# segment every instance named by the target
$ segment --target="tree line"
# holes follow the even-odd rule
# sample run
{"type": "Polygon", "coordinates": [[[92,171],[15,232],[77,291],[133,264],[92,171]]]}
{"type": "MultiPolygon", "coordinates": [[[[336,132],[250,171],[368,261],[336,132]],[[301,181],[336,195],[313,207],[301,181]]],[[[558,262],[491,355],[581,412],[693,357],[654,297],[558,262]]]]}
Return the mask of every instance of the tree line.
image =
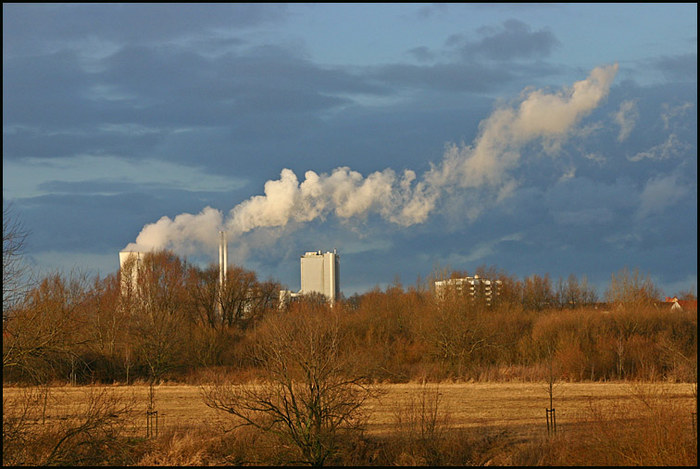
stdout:
{"type": "MultiPolygon", "coordinates": [[[[422,378],[479,380],[544,379],[553,362],[559,377],[570,380],[653,379],[696,380],[697,311],[673,311],[658,306],[659,292],[649,278],[627,268],[613,274],[602,304],[593,286],[574,275],[553,281],[548,275],[532,275],[522,280],[497,269],[481,267],[472,274],[502,282],[498,293],[488,302],[456,291],[437,297],[431,286],[436,279],[465,277],[468,271],[442,272],[407,288],[398,283],[340,300],[332,307],[314,295],[279,308],[279,283],[259,280],[253,271],[230,265],[224,286],[218,284],[218,266],[198,267],[165,250],[145,255],[135,282],[118,273],[91,279],[85,275],[53,273],[20,294],[13,285],[13,301],[3,307],[3,377],[5,382],[157,382],[164,379],[197,380],[213,367],[243,376],[258,365],[255,343],[263,325],[314,309],[336,316],[343,348],[354,356],[368,379],[396,382],[422,378]]],[[[124,276],[133,270],[123,267],[124,276]]]]}
{"type": "MultiPolygon", "coordinates": [[[[603,303],[586,280],[572,276],[552,282],[549,276],[533,275],[520,280],[494,268],[481,267],[473,274],[500,286],[491,296],[462,281],[440,283],[464,287],[435,291],[435,281],[470,276],[467,272],[440,272],[406,289],[399,282],[330,304],[320,295],[307,295],[294,302],[280,305],[278,283],[258,280],[254,272],[230,265],[225,283],[219,284],[217,266],[199,268],[164,250],[127,261],[117,274],[92,279],[80,274],[50,274],[36,282],[27,282],[20,254],[25,233],[18,224],[3,224],[3,375],[4,383],[27,384],[20,399],[3,403],[3,463],[48,465],[143,464],[183,461],[182,448],[172,447],[175,437],[197,442],[193,462],[205,457],[217,462],[333,464],[361,465],[375,463],[479,464],[499,439],[487,434],[477,441],[455,431],[449,432],[438,411],[439,392],[421,395],[396,411],[398,432],[381,437],[367,436],[364,403],[383,394],[378,382],[461,380],[529,380],[550,382],[550,405],[554,380],[661,379],[697,383],[697,311],[674,311],[658,302],[659,293],[648,278],[626,268],[613,275],[603,303]],[[232,428],[220,435],[192,436],[189,428],[158,436],[156,389],[161,380],[197,383],[207,406],[230,415],[232,428]],[[148,383],[145,439],[128,436],[125,430],[143,416],[135,401],[117,398],[112,387],[85,386],[88,393],[73,421],[46,419],[51,392],[66,383],[148,383]],[[249,441],[268,441],[260,446],[249,441]]],[[[680,430],[686,414],[669,419],[668,402],[662,402],[664,419],[654,414],[637,428],[658,427],[664,437],[623,443],[620,461],[648,449],[649,456],[672,453],[662,461],[696,461],[696,443],[680,430]]],[[[571,463],[572,454],[533,441],[532,446],[506,457],[512,463],[526,457],[571,463]]],[[[581,442],[579,435],[559,447],[577,447],[590,463],[591,451],[600,445],[598,433],[581,442]]],[[[605,441],[616,441],[626,436],[619,434],[605,441]]],[[[646,433],[630,427],[633,435],[646,433]]],[[[690,292],[678,296],[694,298],[690,292]]]]}

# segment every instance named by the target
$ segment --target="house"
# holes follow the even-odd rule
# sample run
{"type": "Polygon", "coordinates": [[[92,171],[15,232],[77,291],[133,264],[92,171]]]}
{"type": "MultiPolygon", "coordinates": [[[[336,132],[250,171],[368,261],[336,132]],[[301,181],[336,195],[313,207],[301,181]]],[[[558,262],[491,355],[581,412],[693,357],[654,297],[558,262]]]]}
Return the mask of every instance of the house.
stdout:
{"type": "Polygon", "coordinates": [[[666,297],[664,301],[664,306],[670,306],[670,311],[697,311],[697,299],[693,300],[680,300],[676,297],[666,297]]]}

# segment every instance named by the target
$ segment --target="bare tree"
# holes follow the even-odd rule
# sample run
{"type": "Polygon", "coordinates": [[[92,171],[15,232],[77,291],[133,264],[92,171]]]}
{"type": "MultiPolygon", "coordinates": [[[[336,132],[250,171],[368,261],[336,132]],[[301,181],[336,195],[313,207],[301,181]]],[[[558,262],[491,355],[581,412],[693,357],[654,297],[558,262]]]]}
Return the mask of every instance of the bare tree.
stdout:
{"type": "MultiPolygon", "coordinates": [[[[125,265],[122,270],[133,274],[136,281],[134,289],[128,287],[122,296],[124,307],[128,309],[130,330],[134,342],[133,349],[137,356],[145,365],[148,375],[149,389],[146,413],[149,431],[152,417],[157,423],[157,415],[155,397],[156,385],[160,383],[165,374],[182,364],[189,339],[188,335],[190,331],[186,323],[185,305],[187,297],[184,284],[184,274],[186,268],[177,256],[167,250],[146,254],[135,270],[125,265]]],[[[125,286],[132,284],[131,279],[127,279],[125,286]]]]}
{"type": "Polygon", "coordinates": [[[579,284],[580,300],[583,306],[589,306],[593,305],[598,302],[598,295],[595,286],[589,284],[587,277],[583,275],[581,281],[579,284]]]}
{"type": "Polygon", "coordinates": [[[580,282],[572,272],[565,281],[561,276],[556,283],[554,291],[554,296],[557,304],[560,309],[567,308],[573,309],[593,304],[596,300],[596,296],[595,289],[589,285],[585,275],[580,282]]]}
{"type": "Polygon", "coordinates": [[[444,363],[455,376],[462,378],[475,361],[475,357],[485,349],[494,347],[494,338],[486,325],[487,317],[463,304],[457,300],[442,304],[428,321],[422,333],[424,337],[432,346],[435,354],[440,361],[444,363]]]}
{"type": "Polygon", "coordinates": [[[203,270],[195,266],[190,266],[187,272],[186,285],[188,296],[189,317],[191,321],[213,329],[220,329],[223,324],[218,306],[219,288],[219,279],[218,266],[212,265],[203,270]]]}
{"type": "Polygon", "coordinates": [[[191,316],[197,321],[210,327],[219,330],[226,327],[235,327],[241,329],[245,329],[264,314],[264,312],[272,308],[279,295],[280,286],[274,282],[259,282],[256,273],[237,266],[229,266],[223,287],[219,285],[218,274],[218,266],[212,265],[203,270],[193,266],[188,269],[187,282],[187,289],[190,301],[191,316]]]}
{"type": "Polygon", "coordinates": [[[616,274],[611,274],[611,281],[605,296],[607,301],[616,305],[621,304],[628,308],[637,308],[651,305],[655,301],[660,298],[660,292],[648,275],[644,277],[637,268],[632,271],[625,267],[616,274]]]}
{"type": "Polygon", "coordinates": [[[536,310],[541,310],[553,305],[554,301],[554,294],[552,291],[550,278],[548,274],[546,274],[542,277],[537,274],[533,274],[532,276],[525,278],[523,285],[523,306],[525,309],[536,310]]]}
{"type": "Polygon", "coordinates": [[[559,277],[556,282],[554,286],[554,290],[553,295],[554,293],[555,302],[558,308],[562,309],[567,307],[567,286],[562,277],[559,277]]]}
{"type": "Polygon", "coordinates": [[[21,305],[3,325],[3,371],[16,370],[37,383],[55,377],[65,363],[76,363],[78,348],[87,341],[83,333],[84,327],[84,305],[87,293],[87,282],[84,274],[72,273],[67,279],[64,275],[56,273],[48,276],[27,294],[21,305]]]}
{"type": "Polygon", "coordinates": [[[46,390],[39,387],[24,388],[21,395],[16,398],[3,398],[3,465],[19,466],[24,465],[48,466],[55,465],[80,465],[123,464],[129,462],[122,434],[127,423],[133,404],[130,399],[121,397],[107,388],[86,387],[85,396],[70,406],[65,417],[47,421],[45,417],[46,390]]]}
{"type": "Polygon", "coordinates": [[[3,322],[5,322],[13,309],[26,293],[30,285],[27,275],[28,271],[27,265],[23,261],[23,250],[28,233],[14,212],[12,207],[8,205],[3,207],[3,287],[3,322]]]}
{"type": "Polygon", "coordinates": [[[225,284],[219,299],[223,315],[222,320],[228,326],[233,326],[244,329],[260,318],[267,310],[271,309],[274,303],[279,297],[280,286],[273,282],[258,282],[256,273],[236,266],[228,269],[225,284]]]}
{"type": "Polygon", "coordinates": [[[374,390],[353,372],[352,361],[341,349],[341,337],[338,317],[327,309],[324,314],[303,312],[264,320],[255,354],[261,374],[258,382],[236,385],[229,382],[202,388],[204,401],[209,407],[229,413],[236,418],[237,426],[252,426],[264,432],[275,434],[298,451],[300,462],[322,466],[337,450],[339,433],[345,430],[361,430],[363,422],[361,409],[364,402],[374,394],[374,390]]]}
{"type": "Polygon", "coordinates": [[[121,291],[118,277],[112,273],[103,279],[96,278],[89,293],[86,307],[89,317],[86,333],[90,336],[89,352],[92,357],[101,357],[101,366],[96,378],[107,381],[114,381],[123,377],[122,373],[128,374],[125,357],[125,351],[129,341],[129,313],[121,305],[119,299],[121,291]]]}

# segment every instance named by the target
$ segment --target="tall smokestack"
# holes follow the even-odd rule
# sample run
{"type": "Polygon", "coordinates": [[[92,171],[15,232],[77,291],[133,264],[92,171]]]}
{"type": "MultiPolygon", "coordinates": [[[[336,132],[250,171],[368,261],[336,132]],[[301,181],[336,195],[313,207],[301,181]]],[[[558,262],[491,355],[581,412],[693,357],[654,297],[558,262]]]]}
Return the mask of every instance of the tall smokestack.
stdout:
{"type": "Polygon", "coordinates": [[[228,250],[227,245],[226,234],[224,230],[219,232],[220,237],[219,252],[219,266],[220,270],[219,275],[219,282],[222,291],[226,281],[227,265],[228,261],[227,258],[228,250]]]}
{"type": "Polygon", "coordinates": [[[226,282],[228,249],[225,231],[219,231],[220,240],[219,245],[219,288],[217,306],[217,311],[220,319],[223,315],[223,307],[222,294],[224,290],[225,282],[226,282]]]}

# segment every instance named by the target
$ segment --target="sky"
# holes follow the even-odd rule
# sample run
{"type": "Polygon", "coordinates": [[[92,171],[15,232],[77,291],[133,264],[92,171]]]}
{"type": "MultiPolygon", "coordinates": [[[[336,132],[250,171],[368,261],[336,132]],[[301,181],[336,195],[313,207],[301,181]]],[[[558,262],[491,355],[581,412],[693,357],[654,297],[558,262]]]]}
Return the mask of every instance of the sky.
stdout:
{"type": "Polygon", "coordinates": [[[532,275],[586,278],[602,298],[612,275],[625,267],[649,276],[665,296],[697,288],[697,4],[22,4],[3,3],[3,201],[30,233],[25,245],[26,260],[37,273],[78,271],[103,277],[118,271],[120,250],[168,249],[202,267],[217,261],[218,230],[227,231],[230,262],[255,271],[260,280],[275,280],[291,290],[299,290],[299,259],[306,251],[338,251],[341,289],[345,297],[400,282],[409,287],[446,270],[473,272],[480,266],[493,267],[519,279],[532,275]]]}

